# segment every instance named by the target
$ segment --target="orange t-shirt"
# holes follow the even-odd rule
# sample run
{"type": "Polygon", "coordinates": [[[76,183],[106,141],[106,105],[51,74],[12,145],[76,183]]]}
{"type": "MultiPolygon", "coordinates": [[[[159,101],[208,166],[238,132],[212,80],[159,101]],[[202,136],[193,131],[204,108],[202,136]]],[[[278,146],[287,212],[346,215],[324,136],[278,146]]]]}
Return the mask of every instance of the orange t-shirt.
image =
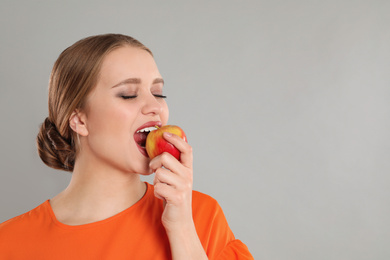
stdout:
{"type": "MultiPolygon", "coordinates": [[[[61,223],[56,219],[48,200],[34,209],[0,224],[0,259],[4,260],[23,259],[57,260],[64,259],[68,260],[85,259],[171,259],[169,242],[164,228],[161,222],[161,217],[163,210],[163,202],[154,196],[153,186],[148,183],[146,192],[142,199],[129,208],[111,217],[101,221],[82,225],[72,226],[61,223]]],[[[194,191],[193,196],[193,218],[199,238],[209,259],[253,259],[247,247],[240,241],[235,238],[218,203],[210,196],[194,191]]]]}

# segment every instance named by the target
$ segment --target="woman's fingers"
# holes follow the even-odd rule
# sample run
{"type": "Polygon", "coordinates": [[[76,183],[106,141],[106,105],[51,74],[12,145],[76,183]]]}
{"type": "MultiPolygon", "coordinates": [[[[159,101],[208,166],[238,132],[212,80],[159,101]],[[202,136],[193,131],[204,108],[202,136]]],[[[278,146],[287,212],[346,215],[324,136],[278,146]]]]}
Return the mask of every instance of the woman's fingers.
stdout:
{"type": "Polygon", "coordinates": [[[180,160],[178,160],[172,155],[166,152],[152,159],[149,165],[151,169],[155,172],[154,185],[154,192],[156,197],[164,201],[164,211],[162,215],[162,220],[164,227],[168,230],[176,230],[180,229],[184,226],[193,225],[192,216],[192,185],[193,181],[192,160],[192,147],[178,136],[164,133],[164,138],[178,149],[181,153],[180,160]]]}
{"type": "Polygon", "coordinates": [[[179,162],[169,153],[165,153],[153,159],[150,164],[151,169],[155,172],[154,184],[159,183],[165,183],[170,186],[176,189],[192,189],[192,180],[193,182],[192,170],[184,166],[179,162]]]}
{"type": "Polygon", "coordinates": [[[178,160],[169,153],[164,153],[157,156],[150,161],[149,166],[155,173],[157,169],[164,167],[172,172],[180,174],[182,172],[186,170],[186,167],[182,165],[178,160]]]}
{"type": "Polygon", "coordinates": [[[156,157],[151,160],[149,166],[152,170],[152,171],[156,172],[156,170],[163,167],[169,170],[174,173],[178,174],[179,175],[186,174],[192,169],[183,165],[181,162],[177,161],[175,157],[170,154],[166,152],[164,152],[164,153],[156,157]]]}
{"type": "Polygon", "coordinates": [[[154,185],[156,185],[158,183],[164,183],[170,186],[176,186],[175,184],[175,180],[174,176],[171,171],[165,168],[158,168],[155,172],[154,185]]]}
{"type": "Polygon", "coordinates": [[[192,169],[193,156],[192,151],[192,147],[186,142],[177,135],[171,134],[164,132],[164,138],[169,142],[175,146],[181,153],[180,160],[179,164],[175,158],[169,153],[165,152],[158,156],[152,159],[149,166],[154,172],[158,168],[163,167],[163,166],[169,169],[174,172],[180,171],[179,166],[180,165],[184,166],[184,167],[192,169]]]}
{"type": "MultiPolygon", "coordinates": [[[[154,184],[155,192],[155,196],[165,201],[170,205],[174,205],[182,207],[191,207],[192,183],[193,183],[192,162],[192,147],[178,136],[174,135],[164,134],[164,138],[178,149],[181,153],[180,162],[172,155],[166,152],[156,157],[151,160],[149,166],[155,173],[154,184]]],[[[167,216],[171,216],[171,213],[164,215],[167,216]]],[[[168,212],[172,212],[172,207],[168,212]]]]}
{"type": "Polygon", "coordinates": [[[185,141],[180,137],[176,135],[167,132],[163,132],[163,136],[166,140],[172,144],[181,152],[180,159],[180,160],[184,166],[188,167],[192,167],[193,158],[192,147],[185,141]]]}

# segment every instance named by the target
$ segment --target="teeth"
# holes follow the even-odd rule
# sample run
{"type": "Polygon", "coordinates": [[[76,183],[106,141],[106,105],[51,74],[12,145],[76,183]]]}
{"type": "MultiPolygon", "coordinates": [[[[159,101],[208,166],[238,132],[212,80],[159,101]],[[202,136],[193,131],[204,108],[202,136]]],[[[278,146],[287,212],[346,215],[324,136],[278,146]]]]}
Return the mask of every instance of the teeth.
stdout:
{"type": "Polygon", "coordinates": [[[141,133],[145,132],[149,132],[153,131],[157,129],[156,127],[148,127],[144,128],[140,130],[137,131],[137,133],[141,132],[141,133]]]}

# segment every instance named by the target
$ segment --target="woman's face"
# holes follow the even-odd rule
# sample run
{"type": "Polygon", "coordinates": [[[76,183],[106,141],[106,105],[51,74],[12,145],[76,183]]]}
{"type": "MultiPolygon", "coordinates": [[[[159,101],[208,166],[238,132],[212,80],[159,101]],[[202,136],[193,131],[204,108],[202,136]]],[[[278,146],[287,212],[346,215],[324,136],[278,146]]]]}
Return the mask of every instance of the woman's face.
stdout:
{"type": "Polygon", "coordinates": [[[163,81],[156,64],[151,54],[144,50],[129,46],[125,46],[114,50],[104,58],[97,84],[87,99],[85,110],[86,126],[88,134],[84,139],[90,156],[98,162],[117,169],[123,172],[128,172],[144,174],[151,174],[148,164],[150,160],[147,156],[144,146],[145,133],[139,133],[139,130],[157,125],[159,126],[167,124],[169,113],[167,105],[163,95],[163,81]]]}

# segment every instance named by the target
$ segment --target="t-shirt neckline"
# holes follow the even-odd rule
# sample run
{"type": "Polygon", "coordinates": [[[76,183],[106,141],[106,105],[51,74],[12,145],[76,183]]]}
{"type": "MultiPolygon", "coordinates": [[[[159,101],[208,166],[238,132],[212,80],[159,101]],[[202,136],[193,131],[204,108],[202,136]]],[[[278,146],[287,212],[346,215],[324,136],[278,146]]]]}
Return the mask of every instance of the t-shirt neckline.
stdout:
{"type": "Polygon", "coordinates": [[[136,203],[120,212],[112,216],[105,219],[94,222],[78,225],[71,225],[65,224],[59,221],[55,215],[50,203],[50,199],[46,200],[43,205],[45,205],[44,206],[48,212],[53,223],[57,226],[61,228],[68,229],[80,229],[89,228],[105,224],[119,218],[124,215],[130,211],[134,210],[144,204],[147,199],[147,198],[151,196],[153,192],[152,189],[152,185],[146,182],[143,183],[146,183],[146,191],[142,198],[136,202],[136,203]]]}

